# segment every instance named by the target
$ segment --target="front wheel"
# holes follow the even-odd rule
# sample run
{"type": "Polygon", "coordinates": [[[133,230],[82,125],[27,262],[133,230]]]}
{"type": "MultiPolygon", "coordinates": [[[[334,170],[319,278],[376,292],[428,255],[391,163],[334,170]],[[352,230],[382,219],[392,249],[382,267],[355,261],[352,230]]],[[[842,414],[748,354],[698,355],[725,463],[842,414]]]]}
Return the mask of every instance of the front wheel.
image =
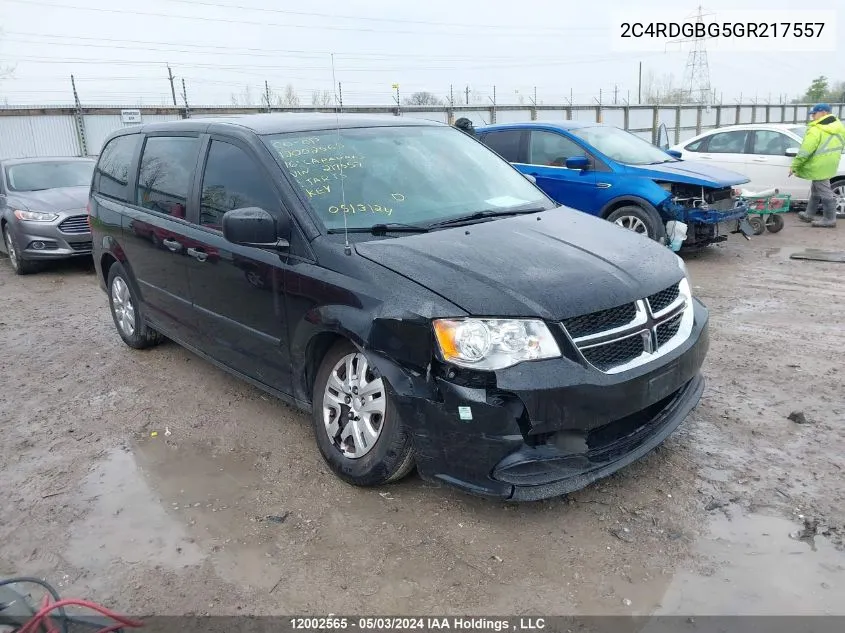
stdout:
{"type": "Polygon", "coordinates": [[[324,459],[337,476],[349,483],[360,486],[376,486],[400,480],[415,467],[410,433],[394,406],[383,379],[370,365],[365,355],[346,340],[333,346],[325,356],[314,381],[312,420],[317,444],[324,459]]]}
{"type": "Polygon", "coordinates": [[[26,275],[37,271],[37,263],[29,260],[23,259],[16,245],[14,233],[11,227],[7,225],[3,229],[3,238],[13,271],[18,275],[26,275]]]}
{"type": "Polygon", "coordinates": [[[845,180],[838,180],[832,183],[832,189],[836,199],[836,205],[835,209],[837,218],[845,219],[845,180]]]}
{"type": "Polygon", "coordinates": [[[753,234],[757,237],[765,232],[765,225],[763,219],[759,216],[749,216],[748,221],[753,230],[753,234]]]}
{"type": "Polygon", "coordinates": [[[655,241],[661,241],[666,236],[664,224],[658,214],[652,210],[643,208],[635,205],[626,205],[615,210],[607,216],[607,220],[629,230],[646,236],[655,241]]]}

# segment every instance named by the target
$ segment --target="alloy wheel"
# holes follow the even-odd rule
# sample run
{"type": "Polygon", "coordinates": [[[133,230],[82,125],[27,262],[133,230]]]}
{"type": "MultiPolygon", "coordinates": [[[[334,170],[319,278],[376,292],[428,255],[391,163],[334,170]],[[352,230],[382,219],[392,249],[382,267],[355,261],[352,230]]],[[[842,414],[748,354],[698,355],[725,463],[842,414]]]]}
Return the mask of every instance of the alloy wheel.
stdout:
{"type": "Polygon", "coordinates": [[[367,454],[375,445],[380,436],[384,423],[386,404],[386,396],[382,379],[374,374],[363,354],[355,352],[346,355],[337,362],[330,373],[324,392],[323,401],[323,420],[328,437],[337,449],[348,459],[357,459],[367,454]]]}
{"type": "Polygon", "coordinates": [[[7,229],[4,233],[5,233],[5,237],[7,249],[7,252],[9,256],[12,267],[16,270],[19,268],[19,263],[17,253],[10,233],[7,229]]]}
{"type": "Polygon", "coordinates": [[[130,337],[134,334],[136,325],[135,322],[136,317],[135,310],[130,292],[126,283],[121,277],[115,277],[112,283],[112,288],[111,299],[117,323],[120,328],[125,335],[130,337]]]}
{"type": "Polygon", "coordinates": [[[833,192],[836,197],[836,217],[845,217],[845,183],[842,184],[839,184],[833,187],[833,192]]]}
{"type": "Polygon", "coordinates": [[[615,220],[615,224],[616,224],[622,227],[640,234],[647,234],[648,230],[644,222],[640,219],[634,216],[628,215],[621,216],[615,220]]]}

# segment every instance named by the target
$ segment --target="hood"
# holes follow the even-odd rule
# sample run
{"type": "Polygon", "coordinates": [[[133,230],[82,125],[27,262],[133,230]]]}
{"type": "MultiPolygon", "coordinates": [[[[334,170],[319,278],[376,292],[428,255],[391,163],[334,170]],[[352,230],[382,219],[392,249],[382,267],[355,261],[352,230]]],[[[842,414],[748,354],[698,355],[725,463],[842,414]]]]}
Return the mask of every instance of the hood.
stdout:
{"type": "Polygon", "coordinates": [[[19,206],[25,206],[26,210],[39,211],[50,211],[55,212],[69,210],[80,210],[85,209],[88,203],[89,191],[89,186],[81,186],[77,187],[68,187],[49,189],[39,191],[21,192],[9,191],[10,207],[14,202],[19,206]]]}
{"type": "Polygon", "coordinates": [[[548,320],[557,320],[618,306],[658,292],[679,281],[683,276],[674,254],[669,249],[642,236],[592,216],[565,207],[546,212],[480,223],[468,226],[396,238],[358,243],[355,248],[360,255],[416,282],[475,316],[539,317],[548,320]]]}
{"type": "Polygon", "coordinates": [[[630,165],[625,166],[630,173],[654,179],[700,186],[720,188],[742,184],[751,181],[745,175],[732,171],[695,161],[680,160],[680,161],[651,165],[638,166],[630,165]]]}

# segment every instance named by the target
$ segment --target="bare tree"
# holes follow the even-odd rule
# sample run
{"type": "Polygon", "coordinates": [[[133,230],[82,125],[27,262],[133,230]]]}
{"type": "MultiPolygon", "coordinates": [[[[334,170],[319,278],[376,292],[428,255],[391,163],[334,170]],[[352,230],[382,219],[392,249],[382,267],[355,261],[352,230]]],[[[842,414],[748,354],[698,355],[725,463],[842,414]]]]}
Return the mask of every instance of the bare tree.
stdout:
{"type": "Polygon", "coordinates": [[[671,73],[662,75],[658,78],[653,71],[648,71],[643,80],[643,103],[652,104],[662,103],[667,104],[677,104],[689,101],[689,96],[687,91],[675,85],[675,76],[671,73]]]}
{"type": "Polygon", "coordinates": [[[285,87],[284,95],[281,100],[283,105],[288,106],[300,106],[300,99],[293,85],[289,83],[285,87]]]}
{"type": "Polygon", "coordinates": [[[321,91],[313,91],[311,97],[311,104],[314,106],[328,106],[332,104],[333,100],[333,96],[330,90],[323,90],[321,91]]]}
{"type": "Polygon", "coordinates": [[[431,106],[442,105],[442,100],[432,93],[425,91],[413,92],[409,97],[407,97],[402,101],[406,105],[416,105],[431,106]]]}

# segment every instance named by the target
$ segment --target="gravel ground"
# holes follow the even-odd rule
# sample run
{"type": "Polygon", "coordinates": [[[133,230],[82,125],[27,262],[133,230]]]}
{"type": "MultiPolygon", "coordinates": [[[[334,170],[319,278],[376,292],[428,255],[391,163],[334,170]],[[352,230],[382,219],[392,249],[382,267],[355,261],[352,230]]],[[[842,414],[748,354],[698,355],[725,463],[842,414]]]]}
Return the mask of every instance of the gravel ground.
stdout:
{"type": "Polygon", "coordinates": [[[376,491],[351,488],[331,475],[317,452],[306,417],[170,343],[141,353],[124,347],[116,332],[89,262],[59,263],[32,277],[14,277],[6,260],[0,261],[0,474],[0,577],[21,574],[45,576],[69,596],[88,597],[125,612],[168,614],[412,614],[845,613],[845,501],[843,497],[845,390],[842,363],[845,347],[845,264],[789,260],[789,254],[807,247],[844,249],[845,225],[835,230],[811,229],[790,215],[785,230],[746,241],[732,235],[729,244],[686,257],[697,294],[711,308],[711,352],[705,366],[708,385],[700,406],[660,449],[620,473],[567,498],[528,504],[493,503],[425,483],[416,477],[376,491]],[[804,412],[805,425],[787,419],[793,411],[804,412]]]}

